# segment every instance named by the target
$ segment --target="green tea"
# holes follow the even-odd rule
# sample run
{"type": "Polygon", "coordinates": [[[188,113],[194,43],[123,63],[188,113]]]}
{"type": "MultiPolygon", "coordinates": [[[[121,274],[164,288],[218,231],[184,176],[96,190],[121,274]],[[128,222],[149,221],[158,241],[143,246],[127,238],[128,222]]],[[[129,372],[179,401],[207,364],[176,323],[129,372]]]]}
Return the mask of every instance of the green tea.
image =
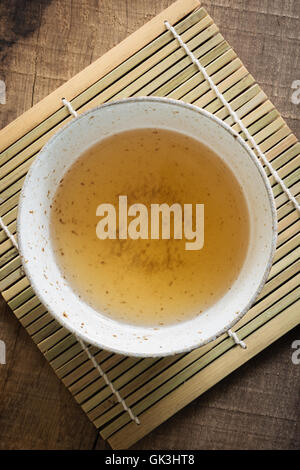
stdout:
{"type": "MultiPolygon", "coordinates": [[[[146,326],[155,326],[173,324],[195,317],[217,302],[230,288],[239,274],[246,256],[249,237],[249,222],[247,206],[243,192],[236,178],[223,160],[210,149],[195,139],[172,131],[152,128],[123,132],[104,139],[81,155],[61,180],[52,204],[51,219],[51,237],[58,265],[67,281],[83,300],[101,313],[119,321],[146,326]],[[120,195],[126,195],[128,206],[137,203],[144,204],[148,209],[153,204],[204,204],[204,244],[200,250],[186,250],[186,239],[175,239],[172,229],[170,239],[130,239],[99,239],[95,231],[100,218],[96,214],[98,204],[107,203],[117,207],[120,195]]],[[[116,233],[118,234],[119,224],[117,220],[116,233]]]]}

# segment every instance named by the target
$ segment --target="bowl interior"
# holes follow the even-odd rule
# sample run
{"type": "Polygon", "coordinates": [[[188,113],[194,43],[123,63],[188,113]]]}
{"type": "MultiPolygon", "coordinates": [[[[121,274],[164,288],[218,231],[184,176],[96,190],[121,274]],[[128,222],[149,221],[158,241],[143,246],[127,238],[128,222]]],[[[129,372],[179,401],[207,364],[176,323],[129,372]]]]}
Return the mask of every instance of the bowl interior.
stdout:
{"type": "Polygon", "coordinates": [[[42,150],[27,175],[21,195],[18,219],[18,237],[23,264],[27,275],[37,295],[52,315],[61,323],[88,343],[126,355],[149,356],[162,356],[192,349],[214,339],[229,328],[245,314],[261,288],[268,274],[275,245],[275,215],[273,199],[267,179],[254,154],[248,150],[242,140],[226,125],[208,113],[193,106],[174,101],[155,98],[140,98],[116,102],[93,109],[75,119],[55,135],[42,150]],[[250,224],[250,238],[248,252],[242,269],[231,289],[216,304],[194,319],[170,326],[164,326],[159,329],[122,324],[97,312],[76,295],[63,278],[55,261],[50,241],[50,205],[61,178],[78,157],[88,148],[100,140],[117,132],[146,127],[163,128],[180,132],[199,140],[215,151],[231,169],[242,186],[249,210],[250,224]]]}

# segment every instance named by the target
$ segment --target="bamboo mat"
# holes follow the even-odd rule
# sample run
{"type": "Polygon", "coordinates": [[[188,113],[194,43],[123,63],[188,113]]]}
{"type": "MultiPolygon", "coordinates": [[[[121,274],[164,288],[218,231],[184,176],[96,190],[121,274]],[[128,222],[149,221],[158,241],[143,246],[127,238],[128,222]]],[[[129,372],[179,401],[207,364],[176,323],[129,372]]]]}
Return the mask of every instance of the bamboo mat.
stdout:
{"type": "MultiPolygon", "coordinates": [[[[279,227],[277,248],[269,278],[256,303],[247,314],[233,329],[248,344],[245,350],[235,345],[232,339],[224,335],[212,343],[189,353],[171,357],[142,359],[121,356],[92,347],[91,352],[140,421],[140,426],[132,421],[106,385],[73,335],[59,325],[39,302],[22,270],[19,254],[4,232],[0,231],[0,288],[4,297],[15,314],[75,399],[113,449],[124,449],[129,447],[179,410],[298,324],[300,320],[300,271],[300,222],[296,211],[274,179],[269,176],[276,202],[279,227]]],[[[170,7],[2,130],[0,134],[1,205],[0,214],[11,233],[15,234],[19,193],[28,170],[41,148],[60,127],[72,119],[61,103],[61,97],[67,98],[79,113],[107,101],[133,96],[156,95],[178,99],[205,108],[238,130],[199,72],[165,27],[163,21],[167,18],[201,62],[244,123],[294,196],[300,201],[300,144],[277,111],[220,33],[212,19],[196,0],[179,0],[170,7]]]]}

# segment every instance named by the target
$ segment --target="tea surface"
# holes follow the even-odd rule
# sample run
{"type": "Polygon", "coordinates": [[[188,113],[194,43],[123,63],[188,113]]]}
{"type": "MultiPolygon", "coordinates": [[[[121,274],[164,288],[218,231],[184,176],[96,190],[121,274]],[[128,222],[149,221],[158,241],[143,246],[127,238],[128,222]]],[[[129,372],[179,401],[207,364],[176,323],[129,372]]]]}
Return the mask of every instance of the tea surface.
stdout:
{"type": "Polygon", "coordinates": [[[194,139],[172,131],[159,129],[142,129],[120,133],[105,139],[86,151],[72,166],[61,181],[52,203],[51,220],[51,238],[60,270],[75,292],[99,312],[123,322],[153,327],[180,322],[200,314],[225,294],[237,277],[245,259],[249,236],[248,211],[244,195],[233,173],[213,151],[194,139]],[[150,209],[150,204],[204,204],[204,247],[200,250],[189,251],[185,249],[186,239],[174,239],[172,232],[170,240],[99,239],[95,233],[99,219],[95,212],[100,203],[111,203],[117,208],[119,195],[127,195],[129,205],[143,202],[150,209]]]}

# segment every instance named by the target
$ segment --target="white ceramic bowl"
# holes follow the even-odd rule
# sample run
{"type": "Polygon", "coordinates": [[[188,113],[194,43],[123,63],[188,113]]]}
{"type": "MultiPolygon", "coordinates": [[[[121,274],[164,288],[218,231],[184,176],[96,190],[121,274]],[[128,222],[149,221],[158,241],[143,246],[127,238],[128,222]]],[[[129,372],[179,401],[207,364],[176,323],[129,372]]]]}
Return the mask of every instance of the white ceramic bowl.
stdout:
{"type": "Polygon", "coordinates": [[[234,325],[247,311],[264,285],[270,269],[276,241],[276,214],[272,191],[264,171],[253,152],[249,150],[242,139],[227,125],[209,113],[194,106],[169,99],[148,97],[113,102],[91,110],[79,116],[55,134],[45,146],[28,172],[20,197],[17,232],[19,245],[25,271],[37,295],[48,310],[62,325],[88,343],[121,354],[139,356],[163,356],[191,350],[213,340],[234,325]],[[56,263],[50,240],[49,219],[51,201],[63,175],[80,155],[89,147],[104,138],[117,132],[144,127],[152,127],[176,130],[201,141],[214,150],[224,160],[234,173],[243,188],[250,214],[250,242],[245,262],[237,279],[230,290],[218,302],[194,319],[170,326],[163,326],[158,330],[148,327],[134,326],[120,323],[101,314],[89,306],[66,284],[56,263]],[[140,341],[144,336],[148,337],[148,341],[140,341]],[[68,312],[67,319],[62,313],[68,312]],[[83,321],[84,328],[79,327],[83,321]]]}

